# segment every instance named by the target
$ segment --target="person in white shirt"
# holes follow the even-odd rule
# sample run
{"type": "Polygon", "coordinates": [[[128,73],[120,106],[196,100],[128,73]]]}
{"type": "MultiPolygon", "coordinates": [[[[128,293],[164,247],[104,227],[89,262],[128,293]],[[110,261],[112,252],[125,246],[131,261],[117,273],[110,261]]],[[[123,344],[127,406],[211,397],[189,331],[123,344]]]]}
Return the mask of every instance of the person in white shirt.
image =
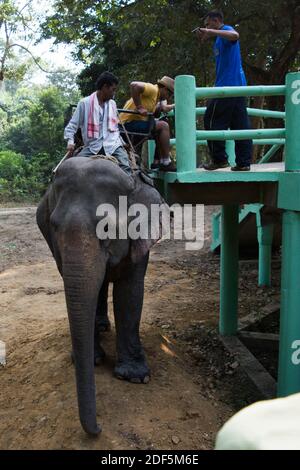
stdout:
{"type": "Polygon", "coordinates": [[[216,439],[215,450],[300,450],[300,393],[296,393],[287,397],[257,402],[243,409],[237,413],[226,422],[218,433],[216,439]]]}
{"type": "Polygon", "coordinates": [[[118,83],[117,77],[109,72],[104,72],[99,77],[96,83],[96,91],[89,96],[84,98],[79,102],[75,111],[70,121],[64,131],[64,137],[67,142],[67,149],[71,157],[75,149],[74,136],[80,127],[81,131],[84,148],[75,156],[86,157],[99,154],[104,155],[112,155],[118,160],[120,168],[124,170],[128,175],[132,173],[129,162],[127,153],[124,148],[119,132],[118,123],[119,122],[116,103],[113,99],[118,83]]]}

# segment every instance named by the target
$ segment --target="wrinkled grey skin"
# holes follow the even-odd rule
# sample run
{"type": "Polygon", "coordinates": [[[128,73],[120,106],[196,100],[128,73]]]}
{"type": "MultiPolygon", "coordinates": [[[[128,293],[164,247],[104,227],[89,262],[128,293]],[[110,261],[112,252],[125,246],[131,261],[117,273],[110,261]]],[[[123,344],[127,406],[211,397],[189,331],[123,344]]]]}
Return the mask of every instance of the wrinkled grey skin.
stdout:
{"type": "Polygon", "coordinates": [[[139,337],[139,327],[142,309],[144,289],[144,278],[148,262],[149,250],[155,240],[110,240],[100,241],[96,235],[96,226],[100,219],[96,215],[96,207],[102,203],[109,203],[117,207],[119,195],[127,195],[129,203],[142,203],[149,207],[151,203],[160,204],[164,202],[155,188],[145,182],[138,176],[131,178],[115,164],[105,160],[76,157],[68,160],[61,165],[52,183],[38,207],[37,214],[37,223],[52,252],[64,282],[66,301],[70,326],[75,367],[80,420],[83,428],[88,434],[97,435],[101,430],[96,421],[96,413],[94,363],[99,363],[104,354],[99,342],[99,332],[108,327],[107,308],[107,294],[108,282],[113,282],[113,300],[116,329],[117,362],[115,368],[115,373],[118,377],[137,382],[146,382],[150,373],[139,337]]]}

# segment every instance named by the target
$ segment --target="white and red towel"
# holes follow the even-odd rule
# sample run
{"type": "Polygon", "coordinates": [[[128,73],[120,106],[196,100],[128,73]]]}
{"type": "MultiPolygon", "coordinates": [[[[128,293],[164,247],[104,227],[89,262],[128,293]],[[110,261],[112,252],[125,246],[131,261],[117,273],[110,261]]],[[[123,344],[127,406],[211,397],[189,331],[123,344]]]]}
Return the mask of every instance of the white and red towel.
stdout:
{"type": "Polygon", "coordinates": [[[105,107],[108,106],[108,112],[106,113],[107,119],[107,123],[100,122],[100,107],[97,96],[97,92],[95,92],[89,96],[89,108],[88,115],[87,132],[88,138],[98,138],[102,130],[101,125],[105,128],[110,132],[114,132],[118,131],[118,125],[119,121],[118,116],[116,104],[114,100],[109,100],[107,106],[106,102],[103,111],[105,119],[105,107]]]}

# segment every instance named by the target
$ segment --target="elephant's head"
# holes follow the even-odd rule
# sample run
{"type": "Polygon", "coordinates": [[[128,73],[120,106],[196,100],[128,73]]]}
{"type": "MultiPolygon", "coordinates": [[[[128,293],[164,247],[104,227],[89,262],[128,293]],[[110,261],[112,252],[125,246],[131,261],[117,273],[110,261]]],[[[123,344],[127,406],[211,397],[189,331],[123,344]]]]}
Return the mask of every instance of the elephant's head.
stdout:
{"type": "MultiPolygon", "coordinates": [[[[140,202],[150,209],[151,204],[159,204],[164,203],[156,189],[137,174],[132,178],[112,162],[100,159],[76,157],[68,160],[61,165],[52,184],[39,205],[37,212],[37,222],[54,256],[64,282],[66,299],[74,356],[80,420],[85,431],[93,436],[100,432],[96,419],[95,385],[93,356],[95,315],[98,295],[108,267],[116,267],[123,260],[127,259],[136,264],[141,258],[147,255],[150,248],[157,239],[149,237],[143,240],[119,239],[109,239],[99,240],[96,234],[98,222],[97,207],[109,204],[116,209],[118,215],[119,196],[126,196],[128,205],[140,202]]],[[[117,217],[117,225],[124,222],[123,217],[117,217]]]]}

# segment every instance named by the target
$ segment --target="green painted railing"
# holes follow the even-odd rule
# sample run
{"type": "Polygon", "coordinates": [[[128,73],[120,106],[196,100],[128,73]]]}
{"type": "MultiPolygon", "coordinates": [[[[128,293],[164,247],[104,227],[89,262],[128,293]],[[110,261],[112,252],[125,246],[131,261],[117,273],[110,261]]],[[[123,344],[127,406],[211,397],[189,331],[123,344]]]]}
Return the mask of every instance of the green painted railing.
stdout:
{"type": "MultiPolygon", "coordinates": [[[[234,97],[264,96],[276,96],[285,95],[286,91],[286,86],[282,85],[273,85],[271,86],[257,86],[235,87],[206,87],[196,88],[195,93],[196,98],[211,98],[234,97]]],[[[187,76],[178,76],[179,79],[187,76]]]]}
{"type": "MultiPolygon", "coordinates": [[[[281,308],[278,383],[278,395],[282,396],[300,392],[300,293],[299,285],[300,279],[300,142],[299,134],[300,124],[300,72],[287,74],[285,85],[273,86],[228,87],[222,88],[196,88],[195,78],[187,75],[175,77],[175,91],[176,117],[175,122],[176,142],[177,175],[169,174],[162,175],[165,185],[185,183],[201,184],[201,173],[196,171],[196,145],[204,145],[207,139],[214,140],[227,140],[226,145],[232,146],[233,140],[252,138],[255,143],[274,145],[263,158],[262,163],[268,159],[277,150],[277,146],[285,144],[285,170],[276,181],[278,185],[278,208],[283,210],[282,269],[281,308]],[[273,96],[285,96],[285,113],[266,110],[248,110],[248,115],[285,119],[285,129],[275,129],[236,131],[196,131],[196,116],[205,113],[205,108],[196,108],[196,99],[201,98],[215,98],[245,96],[273,96]],[[169,180],[170,175],[176,178],[169,180]]],[[[235,335],[237,330],[238,263],[238,204],[223,206],[222,213],[221,291],[220,332],[224,335],[235,335]]],[[[261,253],[261,262],[265,267],[270,264],[270,249],[272,234],[272,226],[259,226],[259,240],[265,249],[261,253]]],[[[214,184],[224,180],[225,173],[221,172],[213,178],[214,184]]],[[[269,282],[269,270],[263,273],[263,280],[269,282]]]]}
{"type": "MultiPolygon", "coordinates": [[[[275,96],[285,95],[286,91],[286,85],[262,86],[197,88],[194,76],[182,75],[175,78],[175,96],[176,112],[175,126],[176,142],[176,149],[177,171],[180,172],[195,171],[196,167],[196,149],[197,145],[204,145],[204,141],[211,140],[240,140],[253,139],[257,140],[261,139],[267,144],[279,145],[284,143],[286,135],[285,129],[258,129],[236,130],[209,131],[203,130],[196,130],[196,116],[204,114],[205,107],[196,108],[196,98],[207,98],[253,96],[275,96]],[[276,143],[273,139],[277,139],[276,143]]],[[[286,119],[285,113],[277,111],[254,109],[248,108],[248,114],[254,116],[279,118],[286,119]]]]}
{"type": "MultiPolygon", "coordinates": [[[[249,116],[254,117],[261,117],[270,118],[281,119],[285,119],[285,112],[278,111],[268,110],[257,108],[247,108],[247,112],[249,116]]],[[[207,107],[197,107],[196,110],[196,114],[197,116],[201,116],[205,114],[206,108],[207,107]]],[[[175,115],[174,111],[172,111],[168,113],[169,118],[170,117],[174,117],[175,115]]]]}
{"type": "MultiPolygon", "coordinates": [[[[253,139],[253,144],[256,145],[276,145],[280,146],[285,144],[285,139],[274,139],[276,138],[268,139],[262,138],[260,139],[253,139]]],[[[207,140],[198,140],[197,138],[196,143],[196,145],[207,145],[207,140]]],[[[170,144],[176,146],[176,139],[174,138],[172,139],[170,139],[170,144]]],[[[155,142],[153,141],[149,140],[148,142],[155,142]]]]}
{"type": "Polygon", "coordinates": [[[257,139],[261,138],[265,139],[272,138],[285,138],[285,129],[249,129],[245,130],[227,130],[205,131],[196,130],[196,136],[198,139],[215,140],[236,140],[257,139]]]}
{"type": "Polygon", "coordinates": [[[264,156],[260,159],[258,163],[261,164],[269,162],[269,161],[274,154],[280,149],[281,145],[280,144],[276,144],[272,146],[264,156]]]}
{"type": "MultiPolygon", "coordinates": [[[[176,120],[175,119],[177,167],[178,172],[194,172],[196,168],[196,152],[197,140],[220,140],[245,139],[250,138],[266,140],[273,139],[285,139],[285,173],[279,183],[278,207],[284,210],[283,219],[282,268],[280,342],[278,382],[278,391],[279,397],[300,391],[300,291],[299,287],[300,277],[300,192],[298,188],[300,184],[300,141],[299,135],[300,121],[300,72],[286,75],[286,85],[212,88],[195,88],[195,78],[187,75],[176,77],[175,86],[176,120]],[[285,129],[275,129],[240,131],[196,131],[196,115],[203,113],[202,109],[196,111],[196,99],[203,98],[240,97],[242,96],[285,96],[285,115],[276,115],[285,118],[285,129]],[[295,191],[289,194],[293,182],[295,191]]],[[[221,267],[221,291],[220,332],[225,335],[231,335],[236,333],[237,318],[237,295],[238,289],[237,272],[238,268],[237,257],[237,246],[238,206],[224,206],[222,221],[223,245],[221,267]],[[230,286],[226,285],[226,279],[231,279],[230,286]]]]}

